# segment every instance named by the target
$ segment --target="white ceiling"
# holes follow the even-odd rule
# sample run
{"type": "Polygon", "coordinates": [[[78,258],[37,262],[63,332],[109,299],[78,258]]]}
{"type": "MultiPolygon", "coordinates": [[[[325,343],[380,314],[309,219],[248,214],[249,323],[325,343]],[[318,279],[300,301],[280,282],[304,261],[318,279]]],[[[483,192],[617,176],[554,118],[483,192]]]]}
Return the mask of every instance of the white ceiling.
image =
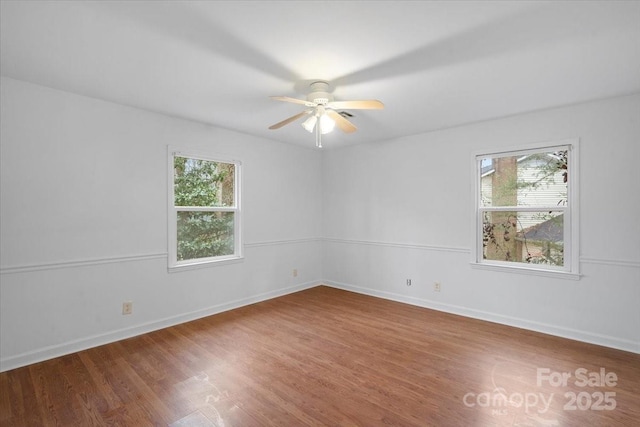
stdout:
{"type": "Polygon", "coordinates": [[[385,110],[351,110],[358,131],[350,135],[335,131],[323,138],[325,148],[381,140],[525,112],[640,91],[640,1],[545,2],[469,1],[110,1],[1,1],[1,69],[2,75],[76,93],[198,121],[262,137],[314,147],[314,139],[297,122],[275,131],[266,128],[302,110],[303,106],[270,100],[270,94],[304,98],[309,82],[320,79],[330,81],[336,100],[378,99],[385,103],[385,110]]]}

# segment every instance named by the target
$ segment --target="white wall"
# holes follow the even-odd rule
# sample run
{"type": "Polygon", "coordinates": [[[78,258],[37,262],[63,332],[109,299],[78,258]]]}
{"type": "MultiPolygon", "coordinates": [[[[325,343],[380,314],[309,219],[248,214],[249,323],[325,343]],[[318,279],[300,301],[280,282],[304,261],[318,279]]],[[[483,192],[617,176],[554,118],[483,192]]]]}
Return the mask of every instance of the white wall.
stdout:
{"type": "Polygon", "coordinates": [[[640,352],[640,169],[640,95],[627,96],[485,122],[378,143],[373,143],[325,152],[323,161],[324,179],[323,194],[324,280],[334,286],[442,310],[633,351],[640,352]],[[474,269],[470,266],[473,235],[473,155],[479,151],[569,138],[580,138],[580,254],[582,278],[578,281],[474,269]],[[442,292],[433,292],[434,281],[442,282],[442,292]],[[406,287],[406,278],[412,278],[412,287],[406,287]]]}
{"type": "Polygon", "coordinates": [[[624,349],[640,352],[640,198],[636,183],[640,182],[640,94],[519,116],[378,143],[321,151],[293,146],[4,78],[0,82],[1,235],[0,258],[0,370],[8,369],[316,285],[323,279],[333,286],[624,349]],[[472,155],[479,150],[575,137],[581,138],[581,280],[574,281],[472,269],[469,264],[472,237],[472,155]],[[191,147],[242,160],[244,168],[243,198],[245,257],[243,262],[176,273],[167,273],[166,213],[167,145],[191,147]],[[126,300],[134,301],[134,315],[121,316],[121,303],[126,300]],[[435,280],[442,282],[442,292],[432,292],[435,280]]]}
{"type": "Polygon", "coordinates": [[[314,149],[301,148],[55,90],[2,77],[1,84],[1,188],[0,363],[4,370],[308,287],[316,285],[321,278],[321,153],[314,149]],[[173,273],[167,273],[167,145],[196,148],[243,161],[243,206],[245,257],[243,262],[173,273]],[[134,301],[134,315],[121,316],[121,303],[126,300],[134,301]],[[291,273],[297,267],[298,277],[291,273]]]}

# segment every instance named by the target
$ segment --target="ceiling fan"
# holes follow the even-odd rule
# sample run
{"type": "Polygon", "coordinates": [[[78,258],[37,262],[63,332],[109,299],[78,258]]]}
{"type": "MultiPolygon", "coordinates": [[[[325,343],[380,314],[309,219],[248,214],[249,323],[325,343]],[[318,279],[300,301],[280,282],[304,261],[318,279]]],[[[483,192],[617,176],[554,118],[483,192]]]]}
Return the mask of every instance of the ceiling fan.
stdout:
{"type": "Polygon", "coordinates": [[[344,116],[351,116],[347,113],[336,111],[343,109],[380,109],[384,108],[383,103],[377,100],[334,101],[333,95],[329,94],[329,84],[324,81],[316,81],[310,84],[310,91],[305,100],[283,96],[271,96],[271,99],[303,105],[308,108],[303,111],[271,126],[268,128],[274,130],[280,128],[303,117],[309,116],[301,125],[309,132],[315,132],[316,138],[316,146],[322,148],[321,135],[331,132],[336,124],[344,133],[351,133],[357,130],[356,126],[344,116]]]}

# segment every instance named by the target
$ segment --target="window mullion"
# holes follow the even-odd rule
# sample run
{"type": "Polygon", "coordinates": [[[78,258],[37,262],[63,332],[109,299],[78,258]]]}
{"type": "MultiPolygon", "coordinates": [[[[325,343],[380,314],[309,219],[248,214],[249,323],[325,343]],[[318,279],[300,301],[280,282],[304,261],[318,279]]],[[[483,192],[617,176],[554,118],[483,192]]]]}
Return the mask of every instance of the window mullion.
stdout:
{"type": "Polygon", "coordinates": [[[489,207],[486,206],[478,208],[480,212],[537,212],[560,211],[565,212],[570,209],[566,206],[540,206],[532,207],[518,206],[496,207],[489,207]]]}
{"type": "Polygon", "coordinates": [[[186,206],[174,206],[176,211],[191,212],[233,212],[237,211],[237,207],[208,207],[186,206]]]}

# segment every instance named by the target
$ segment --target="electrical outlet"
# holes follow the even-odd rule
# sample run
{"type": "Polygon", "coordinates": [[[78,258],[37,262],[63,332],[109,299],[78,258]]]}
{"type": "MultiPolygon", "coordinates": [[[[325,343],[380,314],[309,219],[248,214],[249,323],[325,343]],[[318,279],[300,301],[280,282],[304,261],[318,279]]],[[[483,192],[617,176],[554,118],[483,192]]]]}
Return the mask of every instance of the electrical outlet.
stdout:
{"type": "Polygon", "coordinates": [[[132,314],[133,306],[133,302],[129,301],[125,302],[123,302],[122,307],[122,314],[124,315],[128,315],[132,314]]]}
{"type": "Polygon", "coordinates": [[[407,279],[406,281],[406,285],[409,286],[413,285],[412,284],[412,283],[411,279],[407,279]]]}
{"type": "Polygon", "coordinates": [[[441,290],[441,283],[439,282],[434,282],[434,291],[436,292],[440,292],[441,290]]]}
{"type": "Polygon", "coordinates": [[[293,269],[292,275],[294,276],[292,277],[297,277],[298,275],[298,271],[297,269],[293,269]]]}

